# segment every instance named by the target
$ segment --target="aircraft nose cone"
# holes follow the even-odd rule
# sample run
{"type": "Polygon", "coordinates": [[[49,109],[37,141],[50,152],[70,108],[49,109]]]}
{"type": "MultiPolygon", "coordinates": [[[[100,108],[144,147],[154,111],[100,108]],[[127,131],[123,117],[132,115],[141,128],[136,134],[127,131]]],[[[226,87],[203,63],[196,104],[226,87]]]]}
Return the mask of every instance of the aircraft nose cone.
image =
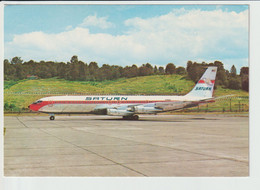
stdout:
{"type": "Polygon", "coordinates": [[[33,111],[37,111],[35,109],[35,106],[31,104],[27,107],[31,110],[33,111]]]}
{"type": "Polygon", "coordinates": [[[41,105],[33,104],[31,104],[27,107],[31,110],[34,111],[38,111],[41,107],[41,105]]]}

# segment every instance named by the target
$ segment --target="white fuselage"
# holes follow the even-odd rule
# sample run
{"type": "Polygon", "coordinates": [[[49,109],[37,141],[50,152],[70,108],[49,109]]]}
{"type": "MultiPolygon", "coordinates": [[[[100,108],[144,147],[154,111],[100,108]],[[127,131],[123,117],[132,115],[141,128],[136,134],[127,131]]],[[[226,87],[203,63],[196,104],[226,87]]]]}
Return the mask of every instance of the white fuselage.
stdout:
{"type": "Polygon", "coordinates": [[[198,97],[176,96],[157,96],[153,95],[149,96],[123,95],[88,95],[84,96],[57,96],[47,97],[40,99],[38,105],[36,103],[34,108],[32,103],[31,108],[32,110],[47,113],[88,113],[95,112],[99,110],[118,108],[118,109],[123,108],[125,109],[126,107],[136,105],[143,105],[148,106],[157,103],[170,102],[174,103],[181,102],[191,102],[203,100],[202,98],[198,99],[198,97]]]}

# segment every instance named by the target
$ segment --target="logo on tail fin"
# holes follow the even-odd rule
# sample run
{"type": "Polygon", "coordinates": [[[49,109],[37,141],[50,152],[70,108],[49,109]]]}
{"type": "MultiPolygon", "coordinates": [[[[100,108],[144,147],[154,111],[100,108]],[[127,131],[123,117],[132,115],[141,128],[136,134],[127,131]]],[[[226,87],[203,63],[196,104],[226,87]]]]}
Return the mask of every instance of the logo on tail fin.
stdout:
{"type": "Polygon", "coordinates": [[[201,79],[200,79],[198,83],[201,83],[199,84],[204,83],[205,83],[210,86],[213,86],[215,82],[215,80],[211,80],[208,78],[203,78],[201,79]]]}

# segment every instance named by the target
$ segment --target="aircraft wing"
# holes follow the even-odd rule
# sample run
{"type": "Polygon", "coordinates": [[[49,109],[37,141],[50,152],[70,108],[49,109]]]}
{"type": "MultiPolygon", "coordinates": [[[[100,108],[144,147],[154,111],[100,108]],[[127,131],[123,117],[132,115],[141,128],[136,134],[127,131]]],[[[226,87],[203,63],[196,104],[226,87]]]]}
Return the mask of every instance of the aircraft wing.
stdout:
{"type": "MultiPolygon", "coordinates": [[[[152,113],[164,112],[176,110],[197,106],[202,101],[196,101],[178,101],[160,102],[143,104],[139,104],[125,105],[114,107],[111,109],[107,108],[108,112],[114,111],[114,112],[130,114],[152,113]]],[[[204,100],[205,102],[207,101],[205,100],[204,100]]]]}
{"type": "Polygon", "coordinates": [[[161,109],[163,110],[161,111],[169,111],[181,109],[189,107],[192,107],[198,104],[198,101],[171,101],[169,102],[159,102],[155,103],[155,107],[161,109]]]}
{"type": "Polygon", "coordinates": [[[230,95],[226,96],[223,96],[215,98],[215,97],[203,99],[191,100],[181,100],[175,101],[159,102],[143,104],[139,104],[119,105],[110,105],[110,107],[103,107],[106,111],[108,115],[123,115],[144,114],[150,114],[154,113],[171,111],[198,106],[200,104],[206,103],[213,102],[217,99],[228,97],[232,96],[230,95]]]}

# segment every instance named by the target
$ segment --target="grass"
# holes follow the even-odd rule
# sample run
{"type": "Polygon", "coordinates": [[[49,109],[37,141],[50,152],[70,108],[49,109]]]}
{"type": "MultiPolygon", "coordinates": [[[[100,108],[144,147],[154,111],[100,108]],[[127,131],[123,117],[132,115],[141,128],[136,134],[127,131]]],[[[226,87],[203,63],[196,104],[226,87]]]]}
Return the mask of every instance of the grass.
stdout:
{"type": "Polygon", "coordinates": [[[7,89],[14,85],[18,83],[18,81],[4,81],[4,89],[7,89]]]}
{"type": "Polygon", "coordinates": [[[247,96],[250,94],[247,92],[242,90],[238,90],[226,89],[220,86],[217,88],[218,89],[214,91],[214,96],[218,97],[219,96],[231,95],[238,96],[247,96]]]}
{"type": "MultiPolygon", "coordinates": [[[[185,77],[178,75],[155,75],[153,76],[147,76],[131,78],[121,78],[116,80],[110,81],[95,82],[91,81],[67,81],[63,79],[58,79],[54,78],[48,79],[28,80],[16,81],[18,82],[10,81],[4,81],[4,102],[15,104],[18,109],[27,108],[27,106],[38,99],[55,94],[120,94],[124,95],[127,94],[132,95],[136,94],[149,95],[147,94],[156,95],[182,95],[187,93],[193,88],[194,84],[191,80],[187,80],[185,77]]],[[[216,96],[221,96],[233,94],[235,97],[242,96],[247,96],[248,98],[248,93],[241,90],[235,90],[225,89],[221,87],[218,87],[214,94],[216,96]]],[[[222,102],[220,100],[213,104],[222,107],[228,103],[222,102]]],[[[248,99],[242,101],[244,101],[248,103],[248,99]]]]}

